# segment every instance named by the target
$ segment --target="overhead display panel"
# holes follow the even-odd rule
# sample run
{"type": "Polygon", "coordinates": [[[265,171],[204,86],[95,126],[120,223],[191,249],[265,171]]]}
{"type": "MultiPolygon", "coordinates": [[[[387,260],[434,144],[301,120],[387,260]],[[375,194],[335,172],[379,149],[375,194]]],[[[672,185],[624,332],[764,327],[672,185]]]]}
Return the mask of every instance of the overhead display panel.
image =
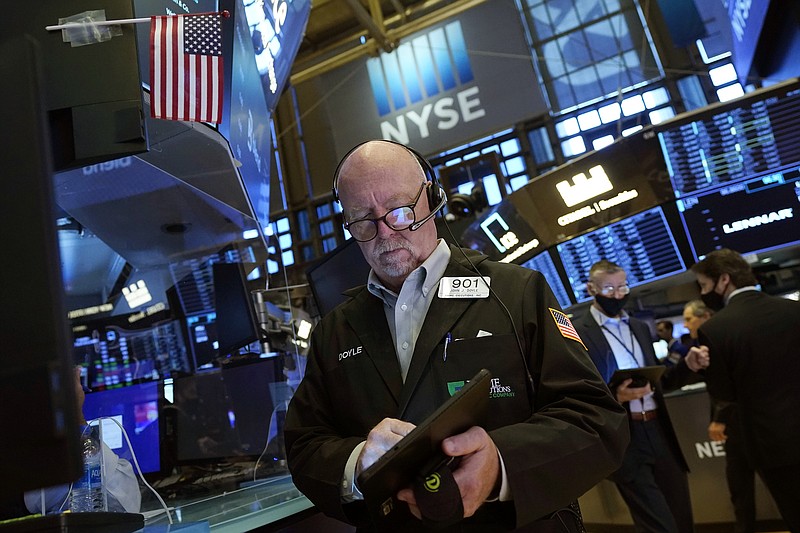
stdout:
{"type": "Polygon", "coordinates": [[[773,87],[758,91],[723,105],[714,105],[697,112],[655,126],[676,196],[681,198],[701,191],[723,187],[728,184],[790,169],[800,163],[800,145],[797,141],[800,131],[800,125],[796,119],[800,114],[800,82],[794,80],[773,87]]]}
{"type": "Polygon", "coordinates": [[[291,68],[303,38],[310,13],[311,0],[256,0],[245,2],[245,12],[254,54],[268,108],[271,113],[275,110],[279,98],[289,78],[291,68]]]}
{"type": "Polygon", "coordinates": [[[559,304],[563,309],[572,305],[572,300],[570,299],[569,292],[562,281],[555,263],[549,251],[545,251],[522,263],[522,266],[534,270],[541,272],[554,294],[559,304]]]}
{"type": "Polygon", "coordinates": [[[677,201],[681,219],[689,239],[695,259],[699,260],[714,249],[729,248],[744,254],[762,252],[800,242],[800,165],[791,170],[727,186],[721,189],[688,197],[677,201]]]}
{"type": "Polygon", "coordinates": [[[657,138],[651,130],[645,130],[633,136],[620,139],[602,150],[590,152],[535,179],[510,195],[510,199],[520,213],[543,239],[552,245],[620,219],[653,207],[673,197],[666,168],[657,138]]]}
{"type": "Polygon", "coordinates": [[[524,218],[520,216],[513,204],[507,201],[503,201],[490,210],[483,214],[463,232],[459,241],[465,246],[480,251],[485,254],[491,259],[502,262],[516,262],[541,251],[546,247],[542,241],[524,218]]]}
{"type": "Polygon", "coordinates": [[[557,245],[558,254],[565,269],[571,290],[578,303],[591,299],[586,288],[590,268],[595,262],[605,259],[618,264],[626,271],[628,286],[633,287],[682,272],[686,269],[685,265],[662,209],[657,207],[609,225],[576,238],[557,245]]]}

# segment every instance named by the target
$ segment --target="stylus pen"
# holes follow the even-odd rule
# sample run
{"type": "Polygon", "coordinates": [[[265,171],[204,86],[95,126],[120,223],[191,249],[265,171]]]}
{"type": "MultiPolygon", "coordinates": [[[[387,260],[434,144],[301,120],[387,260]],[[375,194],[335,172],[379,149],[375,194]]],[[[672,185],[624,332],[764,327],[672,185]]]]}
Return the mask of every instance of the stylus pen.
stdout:
{"type": "Polygon", "coordinates": [[[452,335],[449,331],[446,335],[444,342],[443,359],[443,361],[446,361],[447,357],[447,349],[450,342],[452,338],[452,335]]]}

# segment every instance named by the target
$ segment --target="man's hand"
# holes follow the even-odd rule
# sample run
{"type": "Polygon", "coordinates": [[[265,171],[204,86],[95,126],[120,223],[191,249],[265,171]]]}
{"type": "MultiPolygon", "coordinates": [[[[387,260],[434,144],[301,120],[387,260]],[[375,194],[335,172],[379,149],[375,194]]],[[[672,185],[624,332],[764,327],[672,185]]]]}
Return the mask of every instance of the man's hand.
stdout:
{"type": "Polygon", "coordinates": [[[406,435],[414,429],[415,425],[401,420],[389,418],[385,418],[371,430],[357,460],[355,473],[356,479],[360,473],[371,465],[380,457],[406,435]]]}
{"type": "Polygon", "coordinates": [[[648,394],[652,393],[653,391],[649,382],[643,387],[629,387],[633,380],[629,378],[623,381],[616,389],[616,397],[619,403],[623,403],[642,398],[648,394]]]}
{"type": "Polygon", "coordinates": [[[685,358],[687,366],[693,371],[697,372],[708,367],[710,363],[710,358],[708,346],[701,346],[699,347],[691,347],[685,358]]]}
{"type": "MultiPolygon", "coordinates": [[[[483,428],[475,426],[465,432],[445,439],[442,444],[442,449],[447,456],[460,456],[462,459],[458,468],[453,472],[454,478],[461,494],[465,518],[473,515],[477,510],[499,486],[501,478],[498,452],[494,443],[483,428]]],[[[405,488],[398,492],[398,499],[407,502],[411,511],[417,518],[422,518],[411,488],[405,488]]]]}
{"type": "Polygon", "coordinates": [[[725,432],[726,428],[726,424],[718,422],[711,422],[708,427],[708,434],[710,439],[717,442],[724,442],[727,440],[727,436],[725,432]]]}

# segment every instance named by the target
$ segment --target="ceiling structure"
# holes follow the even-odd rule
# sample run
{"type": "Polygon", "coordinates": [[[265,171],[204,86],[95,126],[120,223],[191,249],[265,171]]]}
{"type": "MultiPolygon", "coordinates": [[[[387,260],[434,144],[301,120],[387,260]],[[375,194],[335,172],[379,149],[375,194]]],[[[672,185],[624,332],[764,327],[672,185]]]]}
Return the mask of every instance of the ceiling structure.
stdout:
{"type": "Polygon", "coordinates": [[[487,0],[313,0],[305,35],[292,68],[291,83],[297,84],[344,65],[353,60],[366,55],[376,56],[381,52],[389,52],[395,49],[402,39],[480,4],[487,0]]]}

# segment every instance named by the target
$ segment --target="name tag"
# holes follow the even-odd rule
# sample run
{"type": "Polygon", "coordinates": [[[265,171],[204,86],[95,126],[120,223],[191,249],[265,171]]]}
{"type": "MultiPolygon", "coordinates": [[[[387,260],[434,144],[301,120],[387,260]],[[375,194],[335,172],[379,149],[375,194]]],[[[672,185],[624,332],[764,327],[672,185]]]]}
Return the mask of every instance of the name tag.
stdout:
{"type": "Polygon", "coordinates": [[[438,298],[487,298],[489,294],[490,277],[482,277],[442,277],[439,284],[438,293],[438,298]]]}

